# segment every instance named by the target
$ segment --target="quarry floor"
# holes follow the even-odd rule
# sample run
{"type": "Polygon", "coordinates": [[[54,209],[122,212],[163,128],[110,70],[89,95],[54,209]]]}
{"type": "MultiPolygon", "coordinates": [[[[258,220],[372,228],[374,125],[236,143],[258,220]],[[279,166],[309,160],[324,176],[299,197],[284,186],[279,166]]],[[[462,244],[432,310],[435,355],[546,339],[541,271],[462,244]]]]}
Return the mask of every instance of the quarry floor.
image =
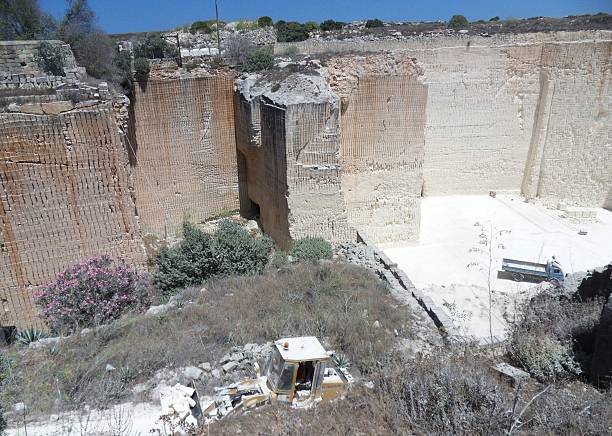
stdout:
{"type": "Polygon", "coordinates": [[[554,254],[566,273],[583,271],[612,262],[612,212],[602,209],[587,209],[596,212],[598,219],[579,222],[561,216],[562,211],[527,202],[518,196],[462,196],[424,197],[421,204],[420,238],[418,242],[398,247],[380,247],[410,277],[416,287],[432,298],[451,317],[462,333],[482,337],[489,336],[489,309],[488,286],[489,268],[492,293],[492,335],[506,336],[507,330],[522,302],[548,284],[515,281],[498,277],[503,257],[544,263],[554,254]],[[587,231],[587,235],[578,235],[579,230],[587,231]]]}

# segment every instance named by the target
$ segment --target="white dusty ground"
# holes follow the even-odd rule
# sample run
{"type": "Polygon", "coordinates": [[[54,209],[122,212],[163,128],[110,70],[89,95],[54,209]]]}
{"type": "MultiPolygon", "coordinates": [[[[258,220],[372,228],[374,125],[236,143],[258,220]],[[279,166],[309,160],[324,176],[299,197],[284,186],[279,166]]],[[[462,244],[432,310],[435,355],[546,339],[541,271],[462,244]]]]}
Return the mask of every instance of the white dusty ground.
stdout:
{"type": "Polygon", "coordinates": [[[85,410],[69,412],[59,415],[53,415],[38,422],[28,422],[26,426],[16,424],[6,430],[7,436],[24,436],[28,435],[45,436],[113,435],[147,436],[153,434],[158,435],[172,434],[168,426],[159,420],[162,411],[160,406],[148,403],[125,403],[103,411],[99,410],[85,410]]]}
{"type": "Polygon", "coordinates": [[[496,278],[503,257],[543,263],[554,254],[566,273],[582,271],[607,264],[612,261],[612,212],[597,208],[597,221],[579,223],[563,217],[561,211],[526,202],[519,196],[465,196],[425,197],[421,204],[420,241],[409,246],[384,248],[385,253],[405,271],[417,288],[421,289],[446,311],[461,329],[462,333],[482,337],[489,336],[488,268],[491,263],[491,287],[493,291],[493,335],[503,336],[507,327],[506,319],[512,320],[515,308],[531,293],[538,291],[533,283],[521,283],[496,278]],[[491,241],[491,262],[489,262],[489,244],[480,242],[485,238],[491,241]],[[578,235],[579,230],[588,231],[587,235],[578,235]]]}

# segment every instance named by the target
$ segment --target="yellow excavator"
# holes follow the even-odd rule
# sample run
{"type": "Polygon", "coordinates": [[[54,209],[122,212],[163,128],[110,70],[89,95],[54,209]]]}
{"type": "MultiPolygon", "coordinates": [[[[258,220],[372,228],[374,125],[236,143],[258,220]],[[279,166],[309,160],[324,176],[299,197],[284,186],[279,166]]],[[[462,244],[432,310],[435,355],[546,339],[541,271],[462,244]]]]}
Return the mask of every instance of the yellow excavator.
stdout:
{"type": "Polygon", "coordinates": [[[220,419],[238,410],[246,410],[265,404],[280,402],[290,403],[294,407],[309,407],[321,401],[329,401],[343,396],[353,379],[347,369],[335,363],[333,352],[326,351],[315,336],[286,338],[275,341],[273,349],[262,371],[256,363],[255,367],[257,378],[247,379],[222,388],[216,388],[216,397],[207,404],[202,404],[201,415],[205,422],[220,419]]]}

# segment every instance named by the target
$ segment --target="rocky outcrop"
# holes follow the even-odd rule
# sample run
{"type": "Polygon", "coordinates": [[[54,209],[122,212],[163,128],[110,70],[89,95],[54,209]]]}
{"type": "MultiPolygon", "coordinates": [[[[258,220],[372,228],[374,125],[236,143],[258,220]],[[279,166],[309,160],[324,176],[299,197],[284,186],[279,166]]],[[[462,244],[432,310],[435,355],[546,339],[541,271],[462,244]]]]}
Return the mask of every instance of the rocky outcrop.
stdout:
{"type": "Polygon", "coordinates": [[[597,330],[594,353],[592,359],[590,374],[590,381],[597,386],[608,388],[612,385],[612,298],[608,298],[607,302],[603,309],[597,330]]]}

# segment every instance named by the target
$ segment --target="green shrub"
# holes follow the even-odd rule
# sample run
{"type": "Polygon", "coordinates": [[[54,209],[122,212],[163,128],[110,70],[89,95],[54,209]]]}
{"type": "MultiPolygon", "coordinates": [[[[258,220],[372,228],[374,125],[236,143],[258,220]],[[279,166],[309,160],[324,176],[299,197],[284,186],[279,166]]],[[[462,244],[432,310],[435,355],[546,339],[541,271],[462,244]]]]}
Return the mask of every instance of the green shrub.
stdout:
{"type": "Polygon", "coordinates": [[[267,16],[261,16],[263,17],[259,17],[257,21],[259,27],[266,27],[273,26],[273,21],[271,17],[267,16]]]}
{"type": "Polygon", "coordinates": [[[288,263],[288,256],[286,252],[281,250],[276,250],[272,256],[269,263],[270,267],[277,269],[287,265],[288,263]]]}
{"type": "Polygon", "coordinates": [[[132,61],[130,52],[126,50],[121,51],[117,50],[113,58],[113,64],[116,70],[116,76],[115,81],[121,85],[125,92],[129,92],[133,89],[134,76],[132,70],[132,61]]]}
{"type": "Polygon", "coordinates": [[[537,337],[536,336],[514,336],[511,346],[513,357],[535,378],[542,382],[555,381],[558,379],[581,374],[581,370],[578,364],[574,359],[571,344],[562,342],[550,336],[537,337]]]}
{"type": "Polygon", "coordinates": [[[134,71],[135,69],[134,77],[136,81],[141,82],[147,82],[149,75],[150,71],[150,67],[149,60],[143,57],[138,57],[134,59],[134,71]]]}
{"type": "Polygon", "coordinates": [[[242,69],[247,72],[254,72],[258,71],[265,70],[272,68],[274,64],[274,58],[271,50],[267,48],[264,47],[257,49],[250,55],[248,57],[242,69]]]}
{"type": "Polygon", "coordinates": [[[297,22],[288,22],[280,21],[276,23],[277,36],[278,42],[295,42],[307,40],[309,36],[309,31],[305,25],[297,22]]]}
{"type": "Polygon", "coordinates": [[[217,263],[214,258],[212,243],[212,237],[186,221],[183,225],[183,239],[178,245],[168,248],[162,248],[158,253],[155,260],[156,268],[153,277],[155,285],[167,296],[172,295],[177,291],[188,286],[199,285],[211,276],[217,273],[217,263]]]}
{"type": "Polygon", "coordinates": [[[211,27],[208,22],[204,21],[196,21],[191,24],[190,29],[189,29],[192,34],[198,33],[202,33],[209,34],[213,31],[211,27]]]}
{"type": "Polygon", "coordinates": [[[498,16],[494,16],[496,17],[492,17],[489,21],[494,22],[496,22],[500,20],[500,17],[498,16]]]}
{"type": "Polygon", "coordinates": [[[169,248],[162,248],[158,253],[155,260],[156,268],[153,274],[153,281],[165,296],[169,296],[181,289],[190,286],[198,286],[211,277],[217,275],[247,275],[261,273],[266,266],[273,243],[269,237],[255,238],[251,237],[247,230],[233,222],[225,220],[220,223],[218,230],[212,236],[199,229],[192,224],[187,222],[183,224],[183,240],[178,244],[169,248]]]}
{"type": "Polygon", "coordinates": [[[254,29],[258,27],[258,23],[255,21],[243,20],[239,20],[236,26],[236,30],[240,31],[243,30],[247,30],[254,29]]]}
{"type": "Polygon", "coordinates": [[[165,40],[160,33],[155,32],[153,33],[149,33],[134,47],[134,56],[137,58],[142,57],[152,59],[173,58],[178,55],[177,47],[165,40]]]}
{"type": "Polygon", "coordinates": [[[27,345],[31,343],[36,342],[45,337],[45,333],[35,328],[27,328],[23,330],[20,330],[17,334],[15,338],[17,342],[23,345],[27,345]]]}
{"type": "Polygon", "coordinates": [[[383,22],[379,19],[370,19],[366,21],[365,27],[368,28],[373,28],[382,27],[384,26],[383,22]]]}
{"type": "Polygon", "coordinates": [[[323,31],[327,31],[338,30],[342,29],[342,28],[345,23],[336,21],[330,19],[323,21],[320,25],[320,29],[323,31]]]}
{"type": "Polygon", "coordinates": [[[468,27],[469,23],[465,16],[461,15],[453,15],[449,21],[448,25],[450,28],[457,29],[468,27]]]}
{"type": "Polygon", "coordinates": [[[219,274],[226,275],[245,275],[258,274],[262,272],[267,264],[273,244],[272,240],[267,236],[260,238],[253,238],[246,229],[234,222],[225,220],[220,223],[219,227],[214,236],[212,243],[214,257],[217,262],[217,269],[219,274]]]}
{"type": "Polygon", "coordinates": [[[65,76],[64,67],[64,56],[60,46],[51,44],[48,42],[44,41],[39,43],[36,49],[36,53],[34,59],[37,64],[44,72],[57,76],[65,76]]]}
{"type": "Polygon", "coordinates": [[[301,261],[316,261],[320,259],[331,259],[333,255],[333,250],[330,243],[319,237],[304,237],[293,242],[290,254],[298,260],[301,261]]]}
{"type": "Polygon", "coordinates": [[[13,371],[13,361],[7,355],[0,351],[0,388],[2,384],[12,379],[13,371]]]}
{"type": "Polygon", "coordinates": [[[311,32],[315,31],[319,29],[319,25],[315,22],[313,21],[309,21],[304,24],[304,25],[306,29],[310,32],[311,32]]]}

